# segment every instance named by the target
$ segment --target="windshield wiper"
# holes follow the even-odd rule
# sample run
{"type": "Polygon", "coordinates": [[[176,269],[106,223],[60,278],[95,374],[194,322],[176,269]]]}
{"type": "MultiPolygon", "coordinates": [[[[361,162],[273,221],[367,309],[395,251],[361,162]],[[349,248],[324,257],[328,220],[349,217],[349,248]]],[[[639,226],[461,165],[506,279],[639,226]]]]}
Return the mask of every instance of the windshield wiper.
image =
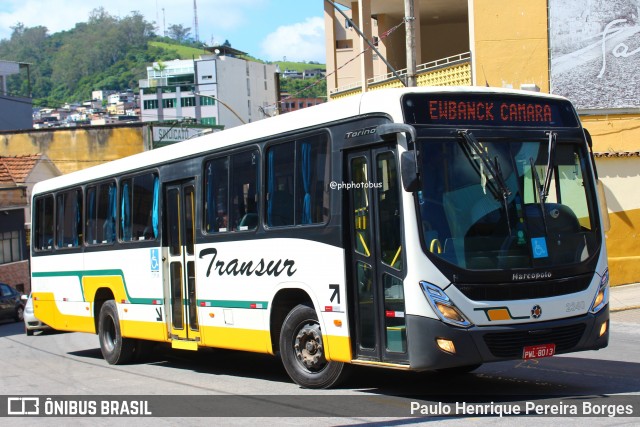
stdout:
{"type": "Polygon", "coordinates": [[[544,186],[542,190],[542,194],[545,203],[548,195],[552,175],[554,170],[553,167],[553,161],[555,157],[557,138],[557,134],[552,131],[549,132],[548,151],[548,156],[545,174],[545,179],[544,186]]]}
{"type": "Polygon", "coordinates": [[[544,194],[544,189],[540,182],[540,179],[533,158],[530,157],[530,164],[532,172],[534,183],[538,197],[538,202],[540,207],[544,229],[545,229],[545,237],[548,233],[545,208],[546,194],[544,194]]]}
{"type": "MultiPolygon", "coordinates": [[[[484,150],[479,142],[472,133],[470,133],[465,130],[458,130],[458,134],[462,137],[462,140],[466,142],[467,148],[474,159],[473,154],[482,161],[481,166],[483,165],[487,170],[493,179],[501,196],[501,200],[504,206],[509,233],[511,236],[511,227],[508,206],[508,198],[511,194],[511,191],[508,187],[504,178],[497,156],[492,160],[484,150]]],[[[481,176],[482,181],[482,172],[480,171],[481,176]]]]}
{"type": "Polygon", "coordinates": [[[459,130],[458,133],[466,143],[471,153],[476,155],[482,161],[482,165],[487,169],[489,173],[493,178],[501,194],[502,199],[506,200],[511,195],[511,191],[507,186],[502,173],[497,157],[492,161],[473,134],[468,132],[465,130],[459,130]]]}

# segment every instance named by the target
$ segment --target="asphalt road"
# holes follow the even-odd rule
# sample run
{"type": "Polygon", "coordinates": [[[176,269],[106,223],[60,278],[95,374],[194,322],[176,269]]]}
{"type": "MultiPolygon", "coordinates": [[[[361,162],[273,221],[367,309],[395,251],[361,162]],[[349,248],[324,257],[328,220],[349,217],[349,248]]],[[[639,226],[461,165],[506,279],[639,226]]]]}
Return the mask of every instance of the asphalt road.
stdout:
{"type": "MultiPolygon", "coordinates": [[[[247,425],[262,421],[273,425],[275,418],[246,418],[242,416],[278,415],[277,424],[300,424],[302,419],[288,416],[312,413],[314,425],[407,425],[433,423],[451,425],[516,425],[515,418],[484,417],[471,414],[456,417],[436,416],[427,419],[398,417],[398,409],[410,417],[408,400],[398,400],[395,396],[420,396],[421,402],[453,404],[464,401],[482,404],[504,401],[560,402],[575,402],[597,396],[615,397],[621,395],[634,402],[638,414],[640,407],[640,309],[612,313],[610,345],[605,349],[530,361],[515,361],[487,364],[470,374],[455,376],[433,373],[411,373],[370,368],[357,368],[343,387],[332,390],[305,390],[292,383],[278,359],[270,356],[230,351],[208,349],[196,352],[178,351],[158,347],[150,360],[143,364],[110,366],[102,359],[96,335],[73,333],[46,333],[27,338],[20,323],[0,323],[0,360],[3,366],[0,372],[0,395],[17,396],[31,395],[84,397],[98,395],[191,395],[178,403],[183,406],[203,395],[231,396],[231,402],[224,400],[221,415],[230,412],[238,417],[223,418],[223,425],[247,425]],[[369,414],[356,409],[367,405],[382,409],[383,418],[374,410],[369,414]]],[[[540,426],[563,424],[638,425],[640,418],[520,417],[516,423],[540,426]]],[[[172,407],[168,400],[163,412],[187,413],[195,418],[137,418],[136,425],[182,425],[210,424],[211,419],[196,418],[205,408],[194,403],[193,409],[172,407]]],[[[127,423],[132,418],[73,418],[74,425],[110,425],[127,423]]],[[[29,418],[25,425],[68,425],[69,419],[29,418]]]]}

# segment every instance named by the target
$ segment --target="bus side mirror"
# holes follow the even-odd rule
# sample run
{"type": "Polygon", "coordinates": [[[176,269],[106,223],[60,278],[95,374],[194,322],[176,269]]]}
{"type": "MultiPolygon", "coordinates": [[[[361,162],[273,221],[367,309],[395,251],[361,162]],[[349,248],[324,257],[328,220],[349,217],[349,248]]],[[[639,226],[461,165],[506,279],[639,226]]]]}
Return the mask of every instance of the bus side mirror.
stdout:
{"type": "Polygon", "coordinates": [[[406,151],[401,154],[401,165],[400,163],[402,183],[404,190],[412,193],[418,190],[419,184],[415,155],[413,151],[406,151]]]}

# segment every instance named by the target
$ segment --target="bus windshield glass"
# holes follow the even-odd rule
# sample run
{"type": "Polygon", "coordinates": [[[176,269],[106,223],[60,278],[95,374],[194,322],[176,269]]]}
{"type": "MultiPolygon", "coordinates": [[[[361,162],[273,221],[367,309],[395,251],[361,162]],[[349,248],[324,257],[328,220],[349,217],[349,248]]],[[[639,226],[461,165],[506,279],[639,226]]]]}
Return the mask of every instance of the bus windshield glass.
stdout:
{"type": "Polygon", "coordinates": [[[564,140],[554,132],[548,132],[541,139],[477,138],[472,131],[460,131],[453,137],[419,139],[421,187],[417,196],[424,246],[428,253],[464,269],[479,270],[544,267],[573,264],[584,261],[596,253],[598,240],[592,187],[589,181],[588,156],[583,143],[577,140],[564,140]]]}

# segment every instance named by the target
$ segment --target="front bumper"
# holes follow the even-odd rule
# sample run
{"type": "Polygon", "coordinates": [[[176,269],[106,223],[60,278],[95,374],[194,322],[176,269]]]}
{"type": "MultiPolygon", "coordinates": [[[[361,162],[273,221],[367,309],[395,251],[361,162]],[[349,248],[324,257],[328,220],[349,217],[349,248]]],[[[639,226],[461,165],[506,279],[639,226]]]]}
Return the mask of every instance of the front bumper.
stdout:
{"type": "Polygon", "coordinates": [[[407,315],[407,339],[409,346],[409,355],[411,370],[429,370],[472,365],[505,360],[521,359],[524,346],[552,343],[556,345],[556,354],[599,349],[608,346],[609,328],[601,337],[599,335],[602,324],[609,321],[609,305],[596,314],[588,314],[576,317],[551,321],[512,325],[492,326],[475,326],[467,329],[452,327],[438,320],[414,315],[407,315]],[[453,341],[456,350],[455,354],[448,353],[440,349],[435,342],[438,337],[453,341]]]}

